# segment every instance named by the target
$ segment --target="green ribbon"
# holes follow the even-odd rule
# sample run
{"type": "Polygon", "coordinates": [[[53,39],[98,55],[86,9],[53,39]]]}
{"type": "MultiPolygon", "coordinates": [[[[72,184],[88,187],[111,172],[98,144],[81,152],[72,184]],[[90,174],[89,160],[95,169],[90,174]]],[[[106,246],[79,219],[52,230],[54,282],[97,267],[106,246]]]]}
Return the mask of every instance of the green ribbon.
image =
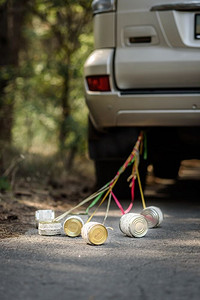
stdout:
{"type": "Polygon", "coordinates": [[[99,201],[105,191],[104,191],[96,197],[88,207],[89,208],[87,208],[85,213],[88,214],[88,213],[90,209],[91,208],[99,201]]]}
{"type": "Polygon", "coordinates": [[[147,137],[145,132],[144,135],[144,152],[143,156],[146,161],[147,159],[147,137]]]}

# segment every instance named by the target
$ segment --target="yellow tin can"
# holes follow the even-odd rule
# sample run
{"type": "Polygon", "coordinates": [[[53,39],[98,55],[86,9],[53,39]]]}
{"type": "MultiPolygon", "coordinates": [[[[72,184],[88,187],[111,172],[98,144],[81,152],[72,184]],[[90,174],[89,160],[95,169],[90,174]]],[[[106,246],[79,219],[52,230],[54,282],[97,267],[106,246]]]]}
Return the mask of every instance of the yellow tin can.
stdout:
{"type": "Polygon", "coordinates": [[[72,237],[76,237],[81,235],[81,230],[84,224],[83,220],[78,216],[69,216],[65,221],[63,225],[63,228],[66,235],[72,237]]]}
{"type": "Polygon", "coordinates": [[[108,234],[107,228],[102,224],[97,222],[88,222],[82,227],[81,234],[83,238],[88,244],[95,245],[99,245],[103,244],[107,240],[108,234]]]}

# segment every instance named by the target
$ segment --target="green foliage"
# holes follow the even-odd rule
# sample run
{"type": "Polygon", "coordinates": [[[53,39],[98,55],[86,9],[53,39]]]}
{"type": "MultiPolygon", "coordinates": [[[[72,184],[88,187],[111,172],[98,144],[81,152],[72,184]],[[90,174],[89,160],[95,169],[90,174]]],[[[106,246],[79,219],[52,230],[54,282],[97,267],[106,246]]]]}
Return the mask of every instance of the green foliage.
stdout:
{"type": "Polygon", "coordinates": [[[0,191],[2,192],[9,191],[11,188],[9,180],[5,177],[0,177],[0,191]]]}
{"type": "Polygon", "coordinates": [[[29,16],[24,31],[24,38],[25,42],[24,47],[20,54],[19,72],[16,78],[14,87],[9,91],[9,96],[15,99],[15,111],[13,133],[13,144],[24,151],[41,152],[45,153],[56,152],[58,149],[61,125],[65,131],[63,145],[64,149],[69,150],[74,146],[79,153],[84,153],[86,149],[87,115],[87,109],[84,101],[83,78],[83,66],[86,58],[92,49],[93,41],[91,32],[92,26],[90,9],[91,5],[91,1],[43,0],[36,0],[30,4],[29,16]],[[63,115],[64,105],[68,106],[69,110],[67,115],[63,115]]]}
{"type": "Polygon", "coordinates": [[[0,82],[2,81],[6,81],[11,79],[16,75],[16,71],[15,68],[12,67],[14,66],[8,65],[4,66],[1,66],[0,71],[0,82]]]}
{"type": "Polygon", "coordinates": [[[0,0],[0,6],[3,5],[6,1],[7,0],[0,0]]]}

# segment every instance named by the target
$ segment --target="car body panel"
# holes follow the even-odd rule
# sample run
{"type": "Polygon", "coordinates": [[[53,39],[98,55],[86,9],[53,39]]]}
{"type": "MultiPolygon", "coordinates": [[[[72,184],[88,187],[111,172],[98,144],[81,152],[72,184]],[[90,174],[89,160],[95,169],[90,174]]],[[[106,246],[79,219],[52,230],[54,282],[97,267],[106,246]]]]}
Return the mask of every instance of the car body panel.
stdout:
{"type": "Polygon", "coordinates": [[[85,79],[85,93],[91,119],[95,127],[100,130],[111,127],[132,126],[200,126],[200,39],[194,39],[194,16],[199,13],[200,1],[184,1],[177,4],[177,0],[133,0],[117,0],[116,4],[117,10],[94,15],[94,28],[95,48],[85,63],[84,72],[85,77],[99,75],[109,75],[111,92],[90,91],[85,79]]]}
{"type": "Polygon", "coordinates": [[[98,49],[91,54],[85,64],[85,76],[94,75],[106,74],[110,75],[110,81],[111,91],[105,93],[89,91],[85,80],[86,101],[95,127],[101,129],[106,127],[125,126],[172,126],[176,125],[181,126],[189,126],[200,125],[200,93],[198,91],[190,91],[148,90],[128,91],[126,92],[120,91],[116,88],[112,73],[113,75],[113,65],[114,49],[98,49]]]}
{"type": "Polygon", "coordinates": [[[115,64],[115,78],[116,84],[119,89],[156,88],[161,88],[200,87],[200,39],[195,39],[194,34],[195,11],[177,11],[173,10],[159,11],[151,11],[151,8],[163,3],[175,4],[178,1],[149,1],[145,0],[137,1],[126,1],[118,0],[118,9],[116,13],[116,32],[117,39],[116,43],[115,64]]]}
{"type": "MultiPolygon", "coordinates": [[[[107,175],[111,173],[115,174],[124,159],[130,152],[141,130],[146,131],[148,154],[148,164],[152,164],[154,169],[154,175],[163,178],[177,178],[181,159],[200,158],[200,1],[178,0],[94,0],[94,50],[88,58],[84,66],[85,86],[85,96],[89,111],[89,153],[91,158],[95,160],[97,183],[104,183],[107,175]],[[100,84],[100,78],[106,78],[109,82],[109,89],[100,84]],[[116,160],[116,166],[112,165],[116,160]]],[[[140,163],[145,177],[146,162],[142,159],[140,163]]],[[[120,184],[123,195],[127,184],[126,179],[124,186],[120,184]]]]}
{"type": "Polygon", "coordinates": [[[94,48],[97,49],[106,48],[115,47],[115,40],[116,42],[115,35],[115,13],[113,12],[109,13],[103,14],[97,14],[94,18],[94,44],[94,48]],[[103,26],[102,27],[102,22],[105,25],[103,26]],[[105,29],[106,27],[106,31],[105,29]]]}

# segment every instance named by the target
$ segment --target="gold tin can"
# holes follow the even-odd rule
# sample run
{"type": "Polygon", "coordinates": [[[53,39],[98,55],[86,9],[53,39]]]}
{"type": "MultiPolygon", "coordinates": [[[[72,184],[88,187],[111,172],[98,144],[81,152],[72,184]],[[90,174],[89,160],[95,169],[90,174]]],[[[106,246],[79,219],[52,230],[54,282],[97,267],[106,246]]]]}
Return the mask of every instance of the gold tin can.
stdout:
{"type": "Polygon", "coordinates": [[[124,214],[120,219],[119,227],[121,231],[125,234],[130,237],[141,237],[145,236],[148,230],[148,225],[146,220],[145,217],[139,214],[133,213],[126,213],[128,214],[124,214]]]}
{"type": "Polygon", "coordinates": [[[45,235],[49,236],[60,235],[61,233],[61,224],[60,222],[46,221],[40,221],[38,227],[38,231],[39,235],[45,235]]]}
{"type": "Polygon", "coordinates": [[[52,210],[37,210],[35,213],[36,228],[38,228],[38,226],[39,222],[48,221],[52,221],[55,217],[55,212],[52,210]]]}
{"type": "Polygon", "coordinates": [[[72,237],[76,237],[81,235],[81,230],[84,224],[83,220],[80,217],[76,216],[69,216],[65,221],[63,225],[63,228],[66,235],[72,237]]]}
{"type": "Polygon", "coordinates": [[[141,215],[143,215],[147,221],[148,225],[149,228],[158,227],[162,222],[164,217],[162,212],[159,207],[153,206],[149,206],[142,210],[141,215]]]}
{"type": "Polygon", "coordinates": [[[106,228],[103,224],[96,222],[89,222],[85,224],[84,224],[83,228],[82,226],[81,234],[83,238],[88,244],[95,245],[102,245],[106,241],[108,236],[108,232],[106,228]]]}

